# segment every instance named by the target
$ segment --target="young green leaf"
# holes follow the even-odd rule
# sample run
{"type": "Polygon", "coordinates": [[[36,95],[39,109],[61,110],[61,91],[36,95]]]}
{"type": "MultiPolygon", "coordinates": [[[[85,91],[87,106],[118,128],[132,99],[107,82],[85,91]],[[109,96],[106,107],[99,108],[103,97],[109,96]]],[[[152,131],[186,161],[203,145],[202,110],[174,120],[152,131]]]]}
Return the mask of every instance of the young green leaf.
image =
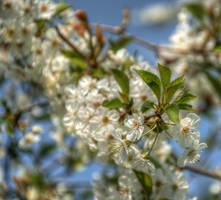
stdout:
{"type": "Polygon", "coordinates": [[[69,59],[70,61],[78,66],[82,69],[86,69],[87,66],[86,65],[83,59],[78,55],[74,52],[70,50],[61,50],[62,55],[69,59]]]}
{"type": "Polygon", "coordinates": [[[128,37],[124,37],[114,41],[115,40],[109,40],[110,45],[110,49],[111,49],[115,52],[116,52],[121,49],[127,46],[134,38],[129,36],[128,37]]]}
{"type": "Polygon", "coordinates": [[[129,105],[130,105],[130,102],[128,94],[123,93],[119,92],[119,94],[124,104],[129,105]]]}
{"type": "Polygon", "coordinates": [[[178,90],[184,85],[184,76],[180,76],[182,77],[179,77],[170,83],[167,88],[164,95],[165,97],[165,102],[168,103],[177,91],[178,90]]]}
{"type": "Polygon", "coordinates": [[[196,109],[192,106],[193,105],[188,104],[179,104],[177,105],[180,110],[188,110],[191,111],[196,109]]]}
{"type": "Polygon", "coordinates": [[[47,19],[37,19],[34,21],[36,25],[38,30],[45,30],[46,26],[46,25],[48,21],[47,19]]]}
{"type": "Polygon", "coordinates": [[[170,68],[162,65],[158,63],[158,67],[160,74],[161,79],[164,90],[170,82],[172,72],[171,72],[170,68]]]}
{"type": "Polygon", "coordinates": [[[145,191],[148,196],[150,196],[152,192],[152,181],[151,177],[147,174],[136,170],[133,170],[137,178],[142,186],[144,191],[145,191]]]}
{"type": "Polygon", "coordinates": [[[149,110],[149,109],[154,108],[154,103],[150,101],[145,101],[142,106],[141,108],[141,112],[144,113],[149,110]]]}
{"type": "Polygon", "coordinates": [[[113,69],[112,72],[114,77],[121,89],[123,93],[128,94],[129,94],[129,80],[127,76],[124,72],[117,69],[113,69]]]}
{"type": "Polygon", "coordinates": [[[158,100],[160,100],[161,94],[161,83],[159,77],[154,74],[150,72],[142,70],[135,70],[138,74],[150,88],[154,93],[156,96],[158,100]]]}
{"type": "Polygon", "coordinates": [[[205,18],[206,12],[202,4],[198,3],[188,3],[190,4],[186,4],[185,6],[188,11],[195,17],[200,20],[203,20],[204,16],[205,18]]]}
{"type": "Polygon", "coordinates": [[[179,109],[177,105],[173,104],[171,105],[166,108],[166,112],[170,120],[174,122],[175,123],[179,123],[179,109]]]}
{"type": "Polygon", "coordinates": [[[97,78],[101,78],[104,77],[105,73],[106,75],[106,72],[102,67],[98,67],[100,68],[95,69],[92,74],[93,76],[93,77],[97,78]]]}
{"type": "Polygon", "coordinates": [[[183,95],[181,97],[178,101],[175,102],[178,104],[184,104],[189,102],[190,101],[194,100],[194,99],[197,97],[192,94],[186,91],[184,91],[183,95]]]}
{"type": "Polygon", "coordinates": [[[103,102],[103,106],[111,109],[116,109],[122,107],[122,102],[117,98],[115,98],[111,100],[110,101],[106,100],[103,102]]]}
{"type": "Polygon", "coordinates": [[[56,4],[55,11],[53,15],[53,17],[59,16],[61,13],[68,9],[72,7],[70,4],[64,2],[60,2],[56,4]]]}

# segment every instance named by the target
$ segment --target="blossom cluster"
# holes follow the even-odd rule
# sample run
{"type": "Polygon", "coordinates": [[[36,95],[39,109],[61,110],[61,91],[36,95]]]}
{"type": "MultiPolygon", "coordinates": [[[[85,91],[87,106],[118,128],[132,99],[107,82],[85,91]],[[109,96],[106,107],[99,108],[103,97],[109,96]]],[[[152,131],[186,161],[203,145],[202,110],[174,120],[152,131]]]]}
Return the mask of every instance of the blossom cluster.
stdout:
{"type": "MultiPolygon", "coordinates": [[[[96,200],[109,199],[157,199],[164,198],[178,200],[187,199],[189,184],[180,168],[189,163],[196,163],[200,158],[199,152],[208,146],[200,141],[200,134],[197,129],[200,123],[200,119],[192,110],[192,106],[187,103],[195,98],[184,86],[184,80],[181,71],[176,70],[178,75],[173,75],[169,67],[164,66],[152,67],[146,62],[137,60],[126,51],[123,47],[117,48],[116,43],[109,48],[103,58],[105,39],[98,25],[95,35],[89,26],[86,14],[82,11],[73,12],[67,4],[60,3],[56,4],[50,1],[3,0],[0,4],[0,71],[6,77],[10,77],[20,81],[31,81],[43,87],[42,95],[46,96],[53,110],[52,116],[56,129],[53,136],[61,148],[66,148],[62,141],[65,131],[79,139],[78,145],[80,154],[88,161],[90,156],[85,156],[89,151],[95,153],[98,160],[103,163],[115,165],[119,174],[117,182],[102,187],[102,180],[94,180],[94,195],[96,200]],[[184,151],[181,155],[172,156],[171,140],[175,140],[184,151]]],[[[25,132],[24,136],[19,142],[19,146],[28,147],[33,143],[39,141],[39,134],[43,129],[38,126],[32,126],[29,132],[25,132]]],[[[38,198],[35,189],[31,188],[30,193],[25,194],[29,199],[38,198]]]]}
{"type": "Polygon", "coordinates": [[[170,37],[169,46],[170,50],[161,48],[160,59],[163,64],[168,64],[173,67],[175,72],[185,74],[185,77],[189,80],[187,84],[198,97],[199,97],[195,104],[200,108],[204,109],[220,105],[219,96],[217,95],[212,82],[214,79],[213,74],[219,73],[221,58],[219,48],[219,30],[217,30],[218,24],[214,25],[218,20],[220,16],[220,2],[216,1],[204,0],[199,3],[187,4],[187,6],[180,11],[178,15],[178,24],[174,32],[170,37]]]}

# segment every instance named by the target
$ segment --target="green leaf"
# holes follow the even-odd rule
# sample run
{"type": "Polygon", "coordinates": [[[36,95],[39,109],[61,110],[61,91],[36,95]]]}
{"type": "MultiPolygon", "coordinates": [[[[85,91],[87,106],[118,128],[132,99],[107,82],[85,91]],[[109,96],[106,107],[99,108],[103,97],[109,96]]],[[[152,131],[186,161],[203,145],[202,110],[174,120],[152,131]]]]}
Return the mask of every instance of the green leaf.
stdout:
{"type": "Polygon", "coordinates": [[[34,21],[39,31],[40,30],[45,29],[46,23],[49,21],[46,19],[37,19],[34,21]]]}
{"type": "Polygon", "coordinates": [[[185,91],[181,97],[176,103],[179,104],[185,104],[189,102],[190,101],[194,100],[194,99],[197,97],[192,94],[186,91],[185,91]]]}
{"type": "Polygon", "coordinates": [[[130,101],[128,95],[128,94],[123,93],[119,92],[119,94],[122,100],[125,104],[130,105],[130,101]]]}
{"type": "Polygon", "coordinates": [[[133,170],[136,176],[143,188],[147,195],[150,196],[152,192],[152,180],[150,176],[149,175],[139,171],[135,170],[133,170]]]}
{"type": "Polygon", "coordinates": [[[175,123],[179,123],[179,109],[177,105],[173,104],[171,105],[166,108],[166,112],[170,120],[174,122],[175,123]]]}
{"type": "Polygon", "coordinates": [[[154,93],[156,96],[158,100],[160,100],[161,94],[161,83],[159,77],[154,74],[150,72],[142,70],[135,70],[138,74],[150,88],[154,93]]]}
{"type": "Polygon", "coordinates": [[[188,110],[191,111],[196,109],[192,106],[193,105],[188,104],[179,104],[177,105],[180,110],[188,110]]]}
{"type": "Polygon", "coordinates": [[[70,61],[78,66],[82,69],[86,69],[87,67],[83,59],[78,55],[74,52],[69,50],[61,50],[62,55],[69,59],[70,61]]]}
{"type": "Polygon", "coordinates": [[[104,77],[105,73],[106,74],[105,70],[101,67],[99,67],[99,68],[94,70],[92,75],[94,75],[92,76],[96,78],[100,78],[104,77]]]}
{"type": "Polygon", "coordinates": [[[129,94],[129,80],[127,76],[124,72],[117,69],[113,69],[112,72],[114,77],[121,89],[123,93],[128,94],[129,94]]]}
{"type": "Polygon", "coordinates": [[[168,103],[177,91],[178,90],[184,85],[184,76],[180,76],[182,77],[179,77],[170,83],[167,88],[164,95],[165,95],[165,102],[168,103]]]}
{"type": "Polygon", "coordinates": [[[6,131],[8,135],[13,136],[14,135],[14,131],[12,125],[9,123],[7,123],[6,127],[6,131]]]}
{"type": "Polygon", "coordinates": [[[116,52],[121,49],[127,46],[134,38],[130,36],[126,36],[128,37],[124,37],[114,41],[115,40],[109,40],[110,45],[110,49],[111,49],[115,52],[116,52]]]}
{"type": "Polygon", "coordinates": [[[188,3],[190,4],[186,4],[185,6],[188,11],[196,18],[200,20],[204,20],[203,19],[206,14],[206,12],[202,4],[198,3],[188,3]]]}
{"type": "Polygon", "coordinates": [[[172,72],[171,71],[169,67],[163,66],[162,65],[158,63],[158,67],[160,74],[161,79],[164,90],[170,82],[172,72]]]}
{"type": "Polygon", "coordinates": [[[70,4],[64,2],[60,2],[56,4],[55,13],[54,12],[53,17],[59,16],[61,13],[68,9],[72,7],[70,4]]]}
{"type": "Polygon", "coordinates": [[[168,87],[174,86],[182,83],[183,85],[184,83],[184,76],[183,75],[179,77],[174,80],[170,83],[168,87]]]}
{"type": "Polygon", "coordinates": [[[207,72],[205,72],[209,81],[213,87],[220,99],[221,99],[221,82],[218,78],[214,77],[211,73],[207,72]]]}
{"type": "Polygon", "coordinates": [[[150,101],[145,101],[142,106],[141,108],[141,112],[144,113],[149,110],[149,109],[154,108],[154,103],[150,101]]]}
{"type": "Polygon", "coordinates": [[[103,102],[103,106],[111,109],[116,109],[122,107],[122,103],[121,102],[118,98],[115,98],[111,100],[110,101],[106,100],[103,102]]]}

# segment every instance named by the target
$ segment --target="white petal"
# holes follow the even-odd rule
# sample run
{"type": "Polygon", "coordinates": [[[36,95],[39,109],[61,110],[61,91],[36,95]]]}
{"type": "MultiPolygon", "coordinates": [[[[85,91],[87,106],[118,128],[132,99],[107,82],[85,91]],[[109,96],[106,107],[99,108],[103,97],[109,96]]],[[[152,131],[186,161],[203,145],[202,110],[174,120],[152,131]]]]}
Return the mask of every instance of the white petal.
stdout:
{"type": "Polygon", "coordinates": [[[76,122],[74,123],[76,131],[77,130],[82,130],[86,125],[84,122],[78,119],[74,121],[76,122]]]}
{"type": "Polygon", "coordinates": [[[114,138],[118,140],[121,140],[122,138],[121,134],[116,130],[117,131],[114,131],[111,133],[114,138]]]}
{"type": "Polygon", "coordinates": [[[128,155],[124,148],[121,148],[120,151],[119,158],[119,162],[123,164],[126,160],[127,159],[127,155],[128,155]]]}
{"type": "Polygon", "coordinates": [[[198,147],[198,150],[201,150],[208,147],[206,143],[200,143],[198,147]]]}
{"type": "Polygon", "coordinates": [[[194,113],[190,113],[186,116],[191,119],[191,123],[190,126],[195,128],[199,127],[200,123],[200,117],[194,113]]]}
{"type": "Polygon", "coordinates": [[[132,130],[130,131],[129,131],[126,137],[126,139],[132,142],[135,142],[137,139],[138,131],[136,130],[132,130]]]}
{"type": "Polygon", "coordinates": [[[116,122],[118,121],[120,117],[118,113],[119,112],[117,112],[113,110],[109,112],[108,115],[110,120],[116,122]]]}
{"type": "Polygon", "coordinates": [[[63,119],[63,122],[65,126],[72,126],[73,125],[73,121],[74,121],[72,117],[70,117],[70,114],[66,114],[63,119]]]}

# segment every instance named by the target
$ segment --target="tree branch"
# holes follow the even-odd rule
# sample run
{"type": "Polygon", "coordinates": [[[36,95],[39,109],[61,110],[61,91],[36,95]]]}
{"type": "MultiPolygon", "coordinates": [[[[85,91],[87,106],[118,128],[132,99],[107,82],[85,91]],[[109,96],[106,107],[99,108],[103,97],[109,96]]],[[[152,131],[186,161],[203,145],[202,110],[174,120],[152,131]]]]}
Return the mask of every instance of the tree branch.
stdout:
{"type": "Polygon", "coordinates": [[[55,28],[57,32],[57,33],[62,40],[75,52],[87,63],[88,63],[88,60],[85,56],[68,38],[65,38],[67,37],[63,35],[58,27],[59,26],[55,26],[55,28]]]}
{"type": "MultiPolygon", "coordinates": [[[[168,47],[163,47],[147,41],[139,38],[131,34],[126,33],[124,28],[120,26],[112,26],[108,25],[100,24],[100,26],[103,32],[104,31],[109,32],[114,34],[118,34],[123,36],[125,37],[129,37],[127,36],[133,37],[135,42],[147,48],[152,50],[157,53],[158,53],[160,48],[166,48],[168,47]]],[[[97,25],[98,24],[90,24],[90,25],[92,29],[96,29],[97,25]]]]}
{"type": "MultiPolygon", "coordinates": [[[[140,45],[146,48],[153,50],[157,55],[158,56],[160,50],[165,50],[176,53],[180,54],[197,53],[205,54],[209,53],[207,52],[202,49],[185,49],[176,47],[164,46],[155,44],[146,40],[140,38],[134,35],[130,34],[126,32],[124,27],[120,26],[114,26],[102,24],[99,24],[100,26],[102,31],[105,31],[111,33],[120,35],[126,37],[133,37],[135,42],[140,45]]],[[[90,24],[90,26],[92,29],[96,29],[97,24],[90,24]]]]}
{"type": "Polygon", "coordinates": [[[201,175],[216,179],[221,181],[221,175],[218,174],[214,172],[210,172],[203,169],[197,168],[198,167],[187,166],[181,167],[177,166],[176,165],[177,169],[182,170],[187,170],[201,175]]]}

